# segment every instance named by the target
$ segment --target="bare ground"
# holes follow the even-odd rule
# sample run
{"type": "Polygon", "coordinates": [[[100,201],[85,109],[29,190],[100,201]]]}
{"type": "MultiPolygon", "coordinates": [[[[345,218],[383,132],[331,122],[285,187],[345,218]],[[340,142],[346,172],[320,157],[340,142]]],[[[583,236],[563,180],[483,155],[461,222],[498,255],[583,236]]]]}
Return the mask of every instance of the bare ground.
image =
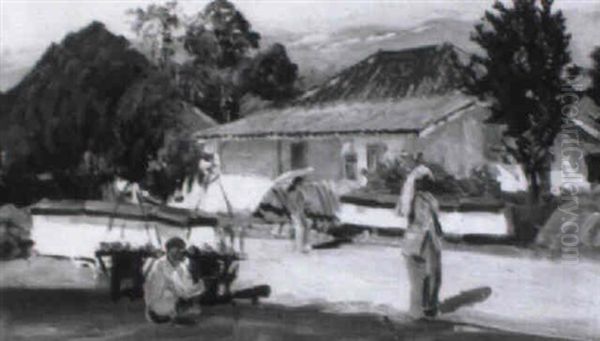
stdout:
{"type": "Polygon", "coordinates": [[[213,340],[378,340],[421,340],[425,341],[446,340],[558,340],[500,331],[462,324],[439,321],[415,321],[408,319],[391,321],[386,317],[367,314],[337,314],[321,312],[318,307],[310,306],[291,308],[274,305],[262,305],[254,306],[242,303],[204,308],[202,318],[197,325],[190,327],[151,324],[145,321],[143,314],[143,302],[123,300],[116,303],[110,301],[105,292],[98,290],[66,289],[2,289],[0,293],[2,316],[2,340],[9,340],[213,340]]]}

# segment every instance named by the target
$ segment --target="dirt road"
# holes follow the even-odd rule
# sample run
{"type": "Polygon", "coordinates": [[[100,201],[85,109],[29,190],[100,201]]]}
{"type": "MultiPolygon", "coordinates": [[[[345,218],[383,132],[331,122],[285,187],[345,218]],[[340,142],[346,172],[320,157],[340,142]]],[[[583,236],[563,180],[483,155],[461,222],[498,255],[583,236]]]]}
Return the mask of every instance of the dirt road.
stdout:
{"type": "Polygon", "coordinates": [[[246,304],[229,305],[205,308],[200,323],[192,327],[179,327],[168,325],[152,325],[144,320],[142,302],[125,300],[115,303],[109,301],[106,293],[96,290],[58,289],[4,289],[0,291],[3,340],[182,340],[278,340],[421,340],[425,341],[446,340],[556,340],[508,333],[466,325],[444,322],[412,321],[408,319],[391,321],[382,316],[363,314],[339,314],[325,313],[314,307],[289,308],[273,305],[253,306],[246,304]]]}

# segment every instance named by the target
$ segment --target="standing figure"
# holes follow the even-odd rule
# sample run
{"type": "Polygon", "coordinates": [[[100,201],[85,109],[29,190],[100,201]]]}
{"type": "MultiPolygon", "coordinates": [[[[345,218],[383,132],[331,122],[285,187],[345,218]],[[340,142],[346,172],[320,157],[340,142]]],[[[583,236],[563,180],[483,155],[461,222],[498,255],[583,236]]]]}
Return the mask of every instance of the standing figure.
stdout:
{"type": "Polygon", "coordinates": [[[439,209],[438,202],[431,193],[419,191],[417,179],[424,177],[432,177],[431,173],[425,166],[418,166],[407,178],[402,190],[400,206],[405,203],[405,207],[400,207],[402,213],[406,215],[408,220],[408,226],[405,237],[405,243],[403,250],[410,282],[410,314],[416,317],[432,317],[438,314],[439,292],[441,285],[442,268],[441,247],[442,231],[438,216],[439,209]]]}
{"type": "Polygon", "coordinates": [[[198,210],[202,202],[205,198],[207,194],[209,186],[215,182],[220,179],[220,163],[219,158],[217,153],[211,153],[203,152],[198,163],[198,173],[200,177],[199,181],[200,183],[200,188],[201,192],[197,201],[195,209],[198,210]]]}
{"type": "Polygon", "coordinates": [[[291,185],[287,188],[287,194],[286,207],[289,213],[292,227],[293,226],[295,238],[295,250],[306,253],[310,250],[310,245],[308,245],[308,228],[307,219],[305,213],[305,200],[303,190],[304,178],[300,177],[295,177],[292,181],[291,185]]]}

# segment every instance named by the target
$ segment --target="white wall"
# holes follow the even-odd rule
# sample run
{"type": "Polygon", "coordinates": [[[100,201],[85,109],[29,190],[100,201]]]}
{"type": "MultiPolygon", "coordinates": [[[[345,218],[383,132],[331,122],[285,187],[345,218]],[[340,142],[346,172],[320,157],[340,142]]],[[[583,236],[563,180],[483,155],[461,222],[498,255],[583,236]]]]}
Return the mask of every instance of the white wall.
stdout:
{"type": "Polygon", "coordinates": [[[219,145],[219,150],[222,173],[227,174],[252,175],[261,175],[273,178],[277,176],[277,144],[276,140],[258,139],[249,140],[222,141],[219,145]]]}
{"type": "Polygon", "coordinates": [[[461,178],[468,177],[471,169],[484,165],[487,161],[485,156],[486,154],[486,138],[485,134],[486,128],[478,118],[468,114],[445,124],[426,136],[419,138],[417,148],[418,151],[422,152],[425,160],[437,163],[441,165],[451,174],[461,178]]]}
{"type": "Polygon", "coordinates": [[[192,244],[199,245],[208,244],[215,245],[216,238],[213,227],[193,227],[190,232],[187,228],[170,226],[151,222],[149,231],[146,230],[144,222],[137,220],[114,219],[112,230],[108,229],[108,217],[96,217],[80,215],[69,216],[32,215],[33,222],[31,236],[34,242],[34,250],[41,255],[53,255],[57,256],[94,258],[101,242],[117,242],[128,243],[133,247],[142,246],[149,243],[159,248],[163,247],[159,241],[157,235],[163,244],[171,237],[176,236],[180,237],[192,244]]]}
{"type": "Polygon", "coordinates": [[[295,139],[256,139],[219,142],[219,148],[223,172],[227,174],[250,175],[259,175],[274,178],[282,172],[290,170],[291,161],[290,148],[291,144],[297,141],[306,141],[308,165],[315,168],[315,177],[323,179],[340,180],[344,178],[344,163],[343,152],[352,149],[357,153],[357,175],[363,169],[367,169],[367,149],[370,144],[382,144],[387,147],[383,159],[392,159],[401,155],[423,153],[425,160],[438,163],[445,167],[448,172],[458,177],[467,177],[472,169],[486,163],[486,130],[480,118],[465,115],[443,125],[426,136],[418,137],[416,133],[406,134],[392,134],[337,136],[325,138],[295,139]]]}

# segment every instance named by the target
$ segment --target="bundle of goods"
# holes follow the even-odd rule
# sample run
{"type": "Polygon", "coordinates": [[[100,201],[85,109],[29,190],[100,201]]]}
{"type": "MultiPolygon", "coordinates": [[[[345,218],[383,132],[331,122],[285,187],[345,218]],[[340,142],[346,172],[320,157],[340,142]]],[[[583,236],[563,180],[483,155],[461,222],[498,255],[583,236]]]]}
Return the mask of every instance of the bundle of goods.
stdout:
{"type": "MultiPolygon", "coordinates": [[[[194,282],[203,281],[206,288],[205,292],[199,299],[199,304],[210,305],[229,302],[235,299],[250,299],[255,302],[260,297],[268,297],[270,293],[270,287],[266,285],[257,286],[231,293],[231,285],[237,277],[238,262],[241,258],[236,253],[226,249],[219,251],[206,245],[202,248],[192,245],[186,251],[188,269],[194,282]]],[[[124,296],[134,299],[143,297],[144,265],[148,258],[158,258],[165,253],[150,244],[142,247],[132,247],[126,243],[101,243],[100,249],[96,251],[96,257],[103,272],[110,276],[110,296],[115,302],[124,296]]]]}
{"type": "Polygon", "coordinates": [[[164,253],[150,244],[140,247],[132,247],[127,243],[113,242],[111,243],[100,243],[100,249],[96,251],[96,257],[103,273],[108,275],[110,279],[110,296],[112,300],[117,301],[123,296],[127,296],[131,299],[140,298],[143,296],[143,284],[144,280],[143,273],[143,265],[147,258],[158,258],[164,253]]]}
{"type": "MultiPolygon", "coordinates": [[[[338,221],[337,213],[340,207],[339,199],[333,189],[331,184],[325,181],[318,182],[310,182],[304,185],[303,189],[305,210],[306,215],[311,221],[311,228],[315,229],[322,232],[326,232],[331,227],[336,225],[338,221]]],[[[254,214],[254,216],[272,224],[290,224],[289,204],[289,200],[287,189],[281,186],[273,186],[262,198],[254,214]]]]}
{"type": "Polygon", "coordinates": [[[190,246],[185,254],[188,259],[188,268],[194,282],[203,281],[206,289],[205,294],[201,297],[202,304],[213,304],[225,300],[229,300],[231,296],[231,285],[237,277],[238,262],[241,258],[237,254],[231,251],[218,252],[210,247],[205,247],[201,249],[195,246],[190,246]]]}

